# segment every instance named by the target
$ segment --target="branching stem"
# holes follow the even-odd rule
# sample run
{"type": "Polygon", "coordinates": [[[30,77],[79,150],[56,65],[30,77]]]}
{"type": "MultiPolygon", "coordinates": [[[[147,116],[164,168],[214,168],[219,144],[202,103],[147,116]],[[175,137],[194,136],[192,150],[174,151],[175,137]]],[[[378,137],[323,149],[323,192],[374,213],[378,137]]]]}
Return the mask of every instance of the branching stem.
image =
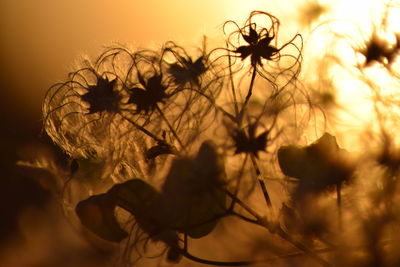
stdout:
{"type": "Polygon", "coordinates": [[[173,135],[175,137],[179,144],[182,149],[186,149],[185,148],[182,142],[177,134],[175,130],[172,126],[169,121],[165,116],[163,112],[159,107],[160,106],[156,105],[156,108],[162,118],[167,125],[168,129],[169,128],[173,135]]]}
{"type": "Polygon", "coordinates": [[[162,143],[166,142],[164,141],[153,134],[142,126],[138,124],[134,121],[120,112],[121,113],[118,113],[120,116],[131,124],[136,128],[151,138],[155,141],[159,143],[162,143]]]}
{"type": "Polygon", "coordinates": [[[256,218],[258,225],[263,227],[267,229],[271,233],[276,234],[286,241],[290,243],[294,246],[306,253],[310,257],[316,261],[323,266],[327,267],[333,266],[318,255],[318,254],[307,247],[300,242],[291,237],[288,233],[283,230],[279,223],[274,223],[270,221],[266,218],[260,215],[250,207],[234,195],[227,190],[224,190],[225,193],[243,208],[253,216],[256,218]]]}

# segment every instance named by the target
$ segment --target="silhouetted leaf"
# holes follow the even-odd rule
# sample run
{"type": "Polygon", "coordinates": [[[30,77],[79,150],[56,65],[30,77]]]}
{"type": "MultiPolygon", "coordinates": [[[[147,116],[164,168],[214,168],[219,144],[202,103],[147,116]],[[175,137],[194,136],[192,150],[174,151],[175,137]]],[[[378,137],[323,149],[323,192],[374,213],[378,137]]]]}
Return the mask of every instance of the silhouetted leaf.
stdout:
{"type": "Polygon", "coordinates": [[[225,214],[225,193],[217,187],[223,186],[224,171],[222,163],[214,145],[209,141],[203,143],[196,157],[194,158],[181,158],[174,161],[162,187],[162,196],[164,207],[164,215],[169,224],[180,232],[188,234],[191,238],[200,238],[210,233],[214,228],[219,218],[225,214]]]}
{"type": "Polygon", "coordinates": [[[122,229],[118,223],[114,213],[115,206],[112,200],[107,194],[101,194],[90,197],[78,203],[76,207],[76,212],[82,224],[91,231],[103,239],[114,242],[119,242],[126,238],[128,234],[122,229]]]}
{"type": "Polygon", "coordinates": [[[319,191],[341,183],[349,179],[351,173],[351,169],[345,162],[346,151],[339,148],[335,137],[327,133],[326,133],[314,143],[306,147],[288,146],[281,147],[278,152],[278,157],[280,168],[285,175],[299,179],[299,187],[303,190],[319,191]]]}
{"type": "Polygon", "coordinates": [[[178,246],[178,237],[174,229],[172,229],[160,215],[163,201],[160,197],[160,193],[153,187],[142,180],[138,179],[133,179],[126,182],[113,186],[107,193],[113,200],[116,205],[131,213],[135,218],[135,220],[142,230],[153,240],[158,241],[162,241],[172,246],[178,246]]]}
{"type": "Polygon", "coordinates": [[[141,217],[143,214],[150,213],[157,200],[158,202],[159,192],[150,185],[140,179],[133,179],[126,182],[119,184],[114,185],[107,193],[113,200],[116,205],[128,211],[137,217],[141,217]]]}

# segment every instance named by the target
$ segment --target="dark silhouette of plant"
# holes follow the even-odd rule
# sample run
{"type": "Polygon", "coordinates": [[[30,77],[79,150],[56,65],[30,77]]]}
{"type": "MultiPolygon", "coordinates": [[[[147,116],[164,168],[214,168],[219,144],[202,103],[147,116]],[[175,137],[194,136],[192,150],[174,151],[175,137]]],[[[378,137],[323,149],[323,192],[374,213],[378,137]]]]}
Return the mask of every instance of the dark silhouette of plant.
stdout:
{"type": "Polygon", "coordinates": [[[250,153],[257,157],[259,151],[265,151],[267,144],[268,132],[266,131],[256,137],[256,130],[257,124],[254,123],[248,126],[248,134],[244,129],[236,130],[232,137],[234,141],[235,145],[235,154],[244,153],[250,153]]]}
{"type": "Polygon", "coordinates": [[[185,49],[170,41],[165,47],[164,53],[166,56],[169,52],[175,57],[176,61],[174,62],[168,63],[167,72],[172,76],[172,80],[175,84],[183,87],[184,85],[200,86],[201,82],[201,76],[206,72],[209,67],[207,63],[208,59],[206,54],[201,55],[196,59],[194,59],[186,53],[185,49]]]}
{"type": "Polygon", "coordinates": [[[373,33],[369,40],[365,43],[365,47],[358,51],[365,56],[365,62],[364,66],[366,67],[371,66],[374,62],[379,63],[386,65],[391,65],[399,53],[400,51],[400,43],[399,34],[395,35],[396,39],[396,43],[393,45],[389,45],[387,41],[381,38],[375,33],[373,33]]]}
{"type": "Polygon", "coordinates": [[[271,42],[275,37],[273,32],[271,37],[267,31],[265,36],[262,36],[261,33],[257,33],[253,25],[255,24],[249,24],[249,31],[248,35],[242,32],[242,38],[249,44],[247,45],[240,46],[233,52],[240,54],[240,58],[243,60],[250,56],[251,60],[251,64],[253,67],[257,65],[263,66],[262,65],[261,59],[272,60],[275,55],[280,51],[273,46],[270,45],[271,42]]]}
{"type": "Polygon", "coordinates": [[[117,79],[110,81],[106,78],[106,79],[99,77],[95,86],[90,86],[87,88],[88,92],[82,95],[81,94],[81,99],[86,102],[90,105],[88,114],[91,114],[104,111],[113,112],[117,111],[120,99],[117,91],[114,91],[114,87],[117,79]]]}
{"type": "MultiPolygon", "coordinates": [[[[164,242],[178,256],[182,248],[179,245],[178,232],[193,238],[200,238],[209,234],[215,227],[219,219],[229,214],[225,206],[225,194],[223,190],[224,184],[224,170],[214,145],[210,142],[204,142],[195,158],[181,158],[174,161],[162,187],[160,193],[141,179],[131,179],[124,183],[115,185],[106,193],[94,196],[80,202],[76,207],[76,211],[83,225],[96,234],[104,239],[118,243],[129,235],[118,225],[114,212],[116,206],[120,207],[131,213],[134,217],[141,230],[145,232],[151,240],[164,242]]],[[[172,261],[177,261],[179,257],[170,256],[172,261]]]]}
{"type": "Polygon", "coordinates": [[[143,88],[136,87],[127,89],[129,90],[130,97],[127,104],[131,103],[136,105],[138,114],[143,111],[147,114],[149,111],[153,111],[157,106],[159,102],[163,103],[163,99],[167,97],[165,91],[167,87],[162,84],[162,75],[155,74],[146,81],[140,74],[138,74],[139,82],[143,88]]]}
{"type": "MultiPolygon", "coordinates": [[[[379,122],[380,140],[378,152],[366,158],[359,166],[349,160],[350,153],[339,147],[335,136],[325,132],[328,124],[328,116],[313,97],[306,76],[300,76],[303,59],[303,37],[298,33],[282,44],[279,34],[281,21],[265,11],[252,11],[242,26],[234,21],[224,22],[225,44],[208,52],[204,38],[202,48],[190,54],[187,48],[169,40],[158,50],[131,50],[119,45],[109,47],[93,61],[86,60],[80,69],[69,74],[66,82],[57,83],[48,90],[43,103],[43,129],[67,155],[69,167],[55,173],[63,180],[60,196],[67,216],[74,210],[84,230],[93,233],[86,235],[95,243],[102,239],[122,248],[121,256],[125,264],[135,265],[141,258],[154,256],[171,264],[178,264],[188,260],[201,264],[220,266],[244,266],[277,262],[293,266],[317,265],[326,266],[392,266],[385,261],[384,242],[393,250],[397,248],[389,239],[385,229],[393,230],[398,222],[398,172],[400,164],[394,133],[387,125],[394,125],[398,118],[385,110],[400,103],[382,94],[384,88],[378,84],[359,67],[357,71],[376,95],[375,112],[379,122]],[[251,241],[255,248],[247,253],[229,252],[229,243],[242,247],[242,240],[251,241]],[[214,239],[214,244],[225,251],[218,258],[199,243],[214,239]],[[316,134],[316,141],[306,145],[299,145],[310,131],[309,126],[316,134]],[[358,262],[356,254],[368,254],[370,258],[358,262]],[[359,178],[371,169],[371,180],[359,178]],[[356,241],[354,246],[346,241],[354,237],[356,241]],[[367,183],[372,193],[367,192],[363,183],[367,183]]],[[[374,61],[387,67],[394,66],[400,47],[400,36],[396,33],[396,43],[390,43],[374,35],[357,51],[365,56],[365,67],[372,67],[374,61]]],[[[338,61],[332,56],[321,59],[325,76],[338,61]]],[[[334,82],[325,77],[326,84],[334,82]]]]}
{"type": "Polygon", "coordinates": [[[313,144],[312,144],[303,148],[294,146],[284,146],[279,149],[278,154],[279,165],[282,171],[285,175],[299,179],[299,185],[297,190],[299,194],[307,194],[310,192],[320,192],[325,190],[329,190],[330,187],[338,185],[349,180],[350,179],[352,170],[346,163],[346,152],[338,147],[335,137],[327,133],[326,133],[313,144]]]}

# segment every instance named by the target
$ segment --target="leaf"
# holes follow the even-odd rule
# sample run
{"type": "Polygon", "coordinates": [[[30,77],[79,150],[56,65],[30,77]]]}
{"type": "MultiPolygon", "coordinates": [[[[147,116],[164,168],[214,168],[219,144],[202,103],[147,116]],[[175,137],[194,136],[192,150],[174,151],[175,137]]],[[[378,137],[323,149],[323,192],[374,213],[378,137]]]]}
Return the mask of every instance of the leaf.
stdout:
{"type": "Polygon", "coordinates": [[[320,191],[341,183],[349,179],[351,175],[352,169],[345,163],[346,151],[339,148],[335,137],[327,133],[326,133],[314,143],[308,146],[303,147],[291,146],[283,146],[278,151],[278,159],[281,170],[285,175],[299,179],[299,185],[302,190],[306,190],[320,191]]]}
{"type": "Polygon", "coordinates": [[[116,205],[128,211],[138,218],[146,214],[151,213],[154,206],[159,197],[159,192],[150,185],[140,179],[133,179],[126,182],[119,184],[114,185],[107,193],[113,200],[116,205]]]}
{"type": "Polygon", "coordinates": [[[114,213],[115,205],[112,199],[111,200],[107,194],[101,194],[90,197],[78,203],[75,210],[80,220],[83,225],[102,239],[114,242],[119,242],[123,240],[128,235],[126,231],[121,228],[116,218],[114,213]]]}
{"type": "Polygon", "coordinates": [[[216,186],[214,185],[219,185],[224,183],[225,173],[222,157],[217,153],[217,149],[215,145],[212,141],[208,140],[203,142],[194,161],[195,165],[195,169],[200,177],[197,177],[197,179],[204,179],[208,184],[206,185],[207,189],[210,185],[216,186]]]}
{"type": "Polygon", "coordinates": [[[124,183],[118,184],[112,187],[107,193],[113,200],[115,204],[129,212],[134,216],[137,223],[144,232],[152,239],[157,241],[160,240],[170,245],[177,245],[178,241],[178,237],[174,229],[169,226],[163,218],[169,214],[162,215],[162,205],[163,201],[160,197],[160,193],[150,185],[140,179],[133,179],[124,183]]]}
{"type": "Polygon", "coordinates": [[[188,234],[191,238],[200,238],[209,234],[214,229],[217,224],[219,219],[225,214],[226,206],[226,194],[222,191],[213,190],[205,194],[198,198],[194,196],[189,200],[192,204],[187,210],[186,216],[182,218],[181,222],[177,222],[177,225],[181,232],[188,234]]]}
{"type": "Polygon", "coordinates": [[[207,141],[202,144],[196,157],[192,158],[181,158],[174,161],[162,187],[161,197],[163,207],[161,216],[165,223],[180,232],[187,234],[193,238],[200,238],[210,233],[215,227],[218,221],[226,212],[225,193],[218,188],[224,184],[223,179],[225,174],[220,157],[216,151],[215,145],[211,141],[207,141]]]}

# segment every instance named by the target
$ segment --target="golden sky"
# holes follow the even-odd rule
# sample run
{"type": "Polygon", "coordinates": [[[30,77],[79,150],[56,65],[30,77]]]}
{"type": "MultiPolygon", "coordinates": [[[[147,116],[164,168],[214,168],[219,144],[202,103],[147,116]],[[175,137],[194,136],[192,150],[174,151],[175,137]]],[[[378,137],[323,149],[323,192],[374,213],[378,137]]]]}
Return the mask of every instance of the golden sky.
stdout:
{"type": "Polygon", "coordinates": [[[206,0],[200,1],[174,0],[165,1],[161,0],[148,0],[144,1],[132,0],[64,0],[60,1],[42,0],[1,0],[0,5],[0,65],[3,93],[17,101],[23,101],[27,110],[39,111],[37,107],[40,102],[45,90],[54,82],[64,79],[66,74],[71,71],[75,61],[84,53],[94,57],[100,52],[102,47],[114,43],[130,44],[137,47],[157,46],[168,40],[173,40],[189,42],[196,42],[203,34],[214,35],[221,33],[221,26],[225,20],[246,16],[253,9],[260,8],[265,5],[264,1],[246,0],[247,6],[241,0],[221,1],[206,0]],[[28,95],[29,101],[25,101],[28,95]]]}
{"type": "MultiPolygon", "coordinates": [[[[22,113],[38,114],[45,90],[55,82],[65,79],[67,73],[73,70],[82,55],[96,56],[101,52],[103,47],[115,43],[126,44],[140,48],[159,47],[167,39],[198,46],[203,35],[207,35],[212,41],[223,37],[222,26],[226,20],[235,20],[242,23],[250,12],[257,9],[267,11],[277,16],[281,21],[281,35],[284,39],[285,31],[289,37],[298,32],[305,36],[305,61],[326,53],[331,39],[327,33],[330,29],[324,26],[320,27],[310,35],[306,24],[309,7],[316,3],[321,3],[326,8],[320,21],[332,19],[338,21],[335,31],[343,31],[359,40],[364,32],[368,34],[374,21],[382,14],[385,1],[375,0],[341,0],[337,1],[319,0],[205,0],[201,1],[189,0],[149,0],[145,1],[131,0],[62,0],[58,1],[44,0],[1,0],[0,5],[0,59],[1,95],[3,99],[9,99],[8,104],[15,103],[22,113]]],[[[356,86],[351,86],[352,90],[345,91],[345,95],[339,93],[338,97],[344,101],[350,99],[355,100],[360,94],[356,86]]],[[[365,112],[365,103],[357,104],[352,103],[356,114],[365,112]]],[[[349,77],[339,71],[337,75],[350,84],[358,81],[348,81],[349,77]]]]}

